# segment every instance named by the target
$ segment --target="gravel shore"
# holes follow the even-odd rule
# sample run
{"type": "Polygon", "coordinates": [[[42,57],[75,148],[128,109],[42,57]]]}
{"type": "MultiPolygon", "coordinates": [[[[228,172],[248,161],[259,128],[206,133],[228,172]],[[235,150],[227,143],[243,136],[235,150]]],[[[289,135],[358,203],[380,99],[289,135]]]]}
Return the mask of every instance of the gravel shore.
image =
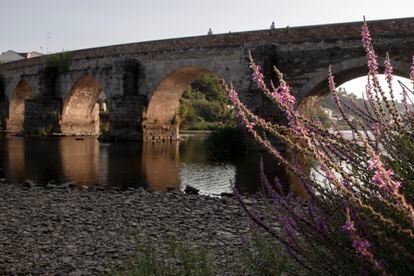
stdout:
{"type": "Polygon", "coordinates": [[[226,197],[221,199],[197,195],[192,195],[176,192],[150,193],[144,190],[119,191],[70,189],[47,189],[39,187],[25,188],[0,181],[0,274],[85,275],[108,274],[125,270],[141,245],[149,243],[162,251],[170,240],[205,249],[208,253],[217,274],[221,274],[227,271],[236,271],[240,263],[241,236],[249,233],[249,224],[246,215],[234,198],[226,197]]]}

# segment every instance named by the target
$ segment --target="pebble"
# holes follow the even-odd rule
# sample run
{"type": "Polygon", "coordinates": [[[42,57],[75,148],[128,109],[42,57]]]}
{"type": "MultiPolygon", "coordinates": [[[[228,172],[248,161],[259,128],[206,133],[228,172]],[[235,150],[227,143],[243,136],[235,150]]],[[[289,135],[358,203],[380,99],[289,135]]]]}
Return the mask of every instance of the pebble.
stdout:
{"type": "Polygon", "coordinates": [[[9,274],[53,275],[57,273],[64,275],[91,275],[113,273],[125,271],[138,249],[148,243],[165,253],[171,239],[188,246],[202,248],[208,252],[217,274],[233,271],[239,266],[240,262],[236,257],[241,250],[241,237],[249,226],[248,216],[241,210],[238,202],[233,197],[226,197],[224,205],[221,199],[199,195],[182,193],[178,191],[168,191],[160,193],[151,193],[142,189],[124,191],[87,189],[56,189],[52,187],[29,189],[14,185],[8,185],[6,180],[0,180],[0,275],[9,274]]]}

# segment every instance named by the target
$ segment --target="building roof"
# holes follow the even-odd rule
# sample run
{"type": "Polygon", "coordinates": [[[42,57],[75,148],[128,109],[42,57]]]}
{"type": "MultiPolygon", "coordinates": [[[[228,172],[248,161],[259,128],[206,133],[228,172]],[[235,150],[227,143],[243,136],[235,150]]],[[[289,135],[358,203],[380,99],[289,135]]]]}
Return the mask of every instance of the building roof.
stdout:
{"type": "Polygon", "coordinates": [[[0,61],[3,62],[8,62],[25,59],[39,56],[43,55],[42,53],[34,51],[22,53],[17,52],[13,50],[9,50],[5,52],[3,52],[0,56],[0,61]]]}

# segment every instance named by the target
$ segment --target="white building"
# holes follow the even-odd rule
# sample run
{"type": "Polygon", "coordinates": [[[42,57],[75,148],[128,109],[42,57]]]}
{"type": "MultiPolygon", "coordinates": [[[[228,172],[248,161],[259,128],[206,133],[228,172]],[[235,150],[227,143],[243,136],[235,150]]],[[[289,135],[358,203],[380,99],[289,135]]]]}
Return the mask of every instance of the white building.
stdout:
{"type": "Polygon", "coordinates": [[[37,52],[33,51],[26,53],[19,53],[15,51],[11,50],[7,50],[9,51],[3,52],[0,56],[0,62],[7,63],[5,62],[10,62],[24,59],[31,58],[41,56],[44,54],[37,52]]]}

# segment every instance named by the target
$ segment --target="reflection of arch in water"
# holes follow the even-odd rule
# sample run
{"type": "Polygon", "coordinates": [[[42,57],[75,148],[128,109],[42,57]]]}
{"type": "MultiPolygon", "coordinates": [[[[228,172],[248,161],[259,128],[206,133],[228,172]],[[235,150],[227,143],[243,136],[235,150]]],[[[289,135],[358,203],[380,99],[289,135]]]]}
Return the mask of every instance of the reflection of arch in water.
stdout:
{"type": "Polygon", "coordinates": [[[59,140],[55,139],[24,139],[25,147],[25,172],[26,178],[34,181],[38,184],[46,184],[53,180],[57,182],[57,183],[61,183],[63,179],[61,176],[62,173],[61,168],[61,164],[59,148],[59,140]],[[47,158],[45,158],[45,153],[47,153],[47,158]]]}
{"type": "Polygon", "coordinates": [[[210,73],[210,71],[204,68],[195,66],[190,66],[178,69],[169,74],[166,78],[163,79],[156,89],[151,98],[145,116],[143,125],[144,127],[144,140],[174,140],[178,138],[179,124],[177,115],[180,97],[188,86],[197,79],[206,74],[210,73]]]}
{"type": "Polygon", "coordinates": [[[7,124],[7,130],[11,132],[18,132],[23,131],[23,128],[25,116],[25,103],[26,99],[32,99],[32,89],[30,85],[25,80],[21,80],[17,85],[10,98],[9,109],[9,118],[7,124]]]}
{"type": "Polygon", "coordinates": [[[153,143],[143,142],[142,161],[142,165],[143,173],[150,189],[156,191],[164,191],[167,187],[179,189],[178,172],[179,146],[178,142],[153,143]]]}
{"type": "Polygon", "coordinates": [[[99,104],[97,104],[98,99],[104,89],[102,87],[92,76],[86,75],[79,80],[73,87],[66,100],[65,101],[62,112],[61,129],[63,135],[99,135],[99,104]]]}
{"type": "Polygon", "coordinates": [[[70,137],[62,137],[60,140],[60,146],[61,160],[63,172],[66,178],[76,182],[75,184],[91,186],[96,184],[96,179],[98,179],[99,173],[99,142],[93,138],[86,138],[80,141],[70,137]]]}
{"type": "Polygon", "coordinates": [[[147,188],[147,184],[142,175],[141,169],[140,171],[142,150],[141,144],[129,143],[117,143],[113,144],[100,144],[100,160],[101,158],[103,168],[101,170],[103,173],[102,177],[104,177],[106,184],[121,187],[143,187],[147,188]]]}
{"type": "Polygon", "coordinates": [[[16,137],[9,137],[5,142],[5,151],[6,149],[8,154],[7,157],[7,166],[4,167],[4,169],[7,169],[7,174],[6,176],[10,183],[17,184],[15,183],[20,183],[25,180],[25,144],[23,139],[16,137]]]}

